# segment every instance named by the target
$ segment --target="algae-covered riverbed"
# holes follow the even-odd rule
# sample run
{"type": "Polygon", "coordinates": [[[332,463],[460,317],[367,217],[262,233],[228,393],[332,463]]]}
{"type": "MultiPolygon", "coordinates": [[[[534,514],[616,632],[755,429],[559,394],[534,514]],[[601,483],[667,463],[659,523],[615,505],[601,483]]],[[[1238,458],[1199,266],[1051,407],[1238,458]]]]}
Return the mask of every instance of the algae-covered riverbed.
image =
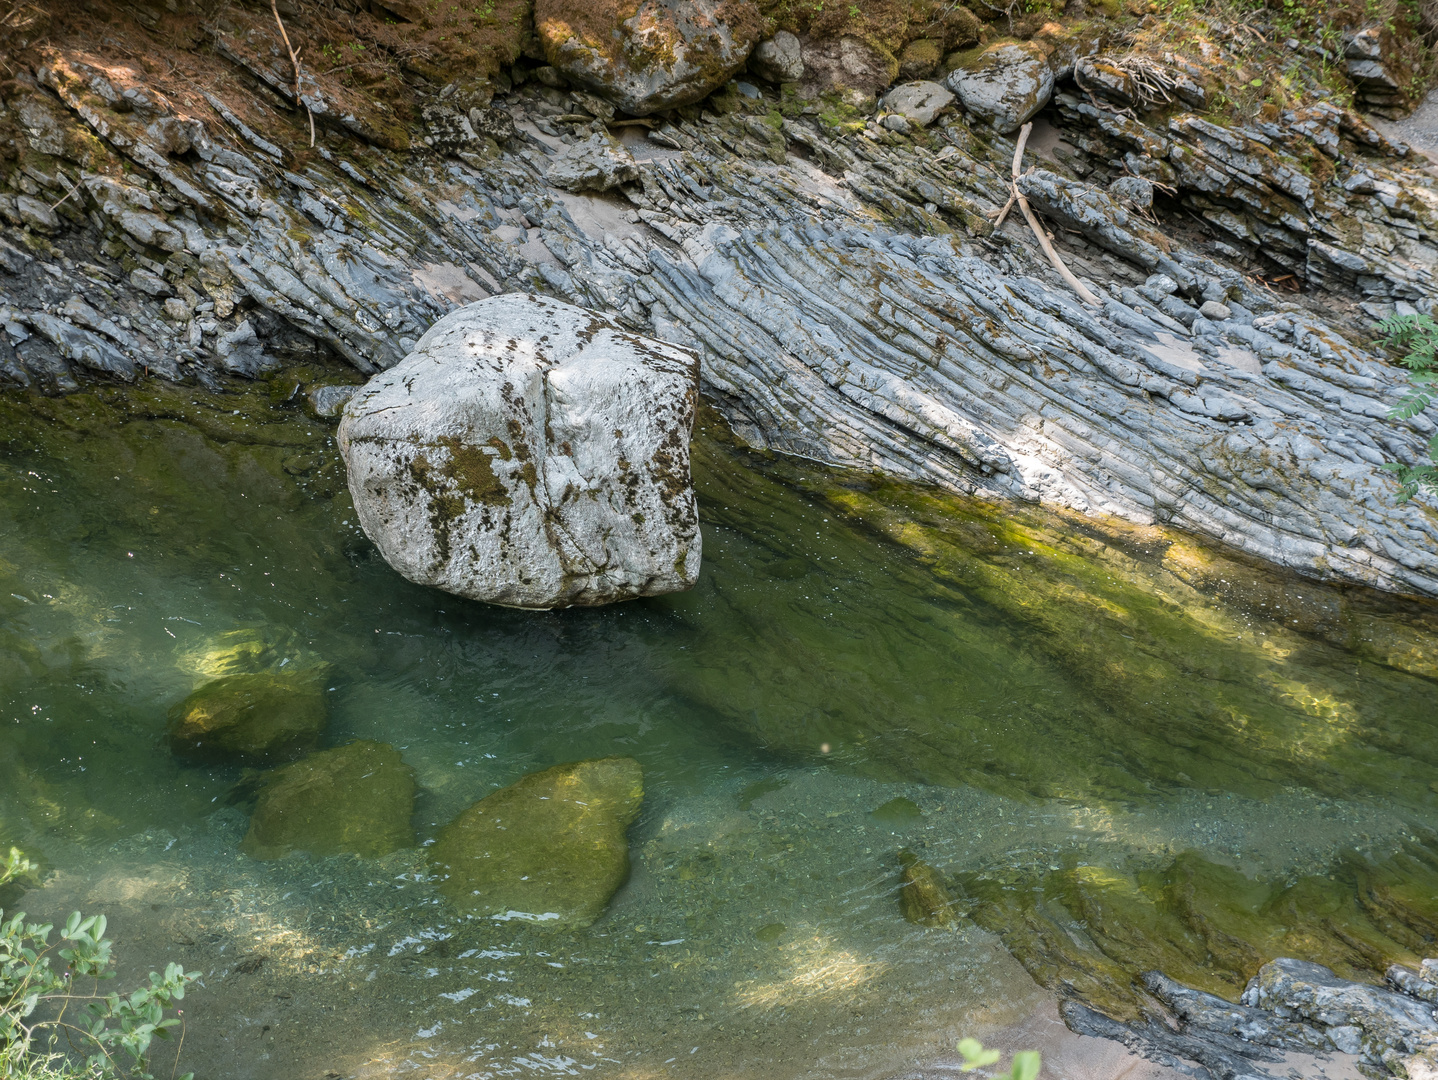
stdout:
{"type": "Polygon", "coordinates": [[[1290,578],[1152,530],[975,503],[739,450],[710,419],[695,441],[704,535],[704,572],[692,593],[599,609],[540,614],[485,607],[409,585],[389,570],[355,526],[329,424],[306,417],[285,386],[225,395],[124,393],[0,401],[0,838],[42,856],[49,877],[22,900],[33,914],[105,909],[128,968],[179,960],[205,977],[186,1005],[185,1065],[204,1077],[576,1075],[878,1076],[1022,1016],[1061,986],[1118,1016],[1141,1005],[1132,977],[1153,967],[1231,998],[1264,959],[1293,954],[1369,979],[1388,962],[1435,954],[1438,931],[1438,610],[1290,578]],[[255,859],[241,851],[256,779],[239,767],[174,757],[165,738],[167,711],[206,681],[232,673],[321,671],[330,715],[323,746],[370,739],[396,746],[417,780],[416,846],[378,857],[255,859]],[[632,872],[605,915],[587,929],[564,931],[458,915],[429,878],[424,852],[441,828],[474,801],[538,768],[614,754],[643,765],[644,805],[629,834],[632,872]],[[952,928],[906,923],[897,900],[901,848],[914,852],[947,880],[962,914],[952,928]]]}

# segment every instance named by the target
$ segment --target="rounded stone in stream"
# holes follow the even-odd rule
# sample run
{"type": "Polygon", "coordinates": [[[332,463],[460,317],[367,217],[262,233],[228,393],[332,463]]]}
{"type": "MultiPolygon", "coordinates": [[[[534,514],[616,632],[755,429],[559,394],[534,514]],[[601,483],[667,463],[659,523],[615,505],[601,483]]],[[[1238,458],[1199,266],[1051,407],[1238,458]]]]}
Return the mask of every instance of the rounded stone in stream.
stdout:
{"type": "Polygon", "coordinates": [[[170,709],[168,735],[172,751],[179,756],[208,761],[236,761],[247,764],[268,765],[290,760],[314,748],[327,722],[327,703],[323,686],[324,672],[312,670],[293,673],[265,672],[232,675],[209,682],[170,709]]]}
{"type": "Polygon", "coordinates": [[[441,831],[429,854],[430,867],[440,876],[439,890],[462,912],[502,920],[519,919],[563,929],[589,926],[600,914],[630,872],[626,831],[638,814],[643,797],[641,766],[631,758],[607,758],[559,765],[530,775],[470,806],[441,831]]]}
{"type": "Polygon", "coordinates": [[[337,436],[359,521],[391,566],[411,581],[479,600],[528,609],[596,604],[687,589],[698,579],[701,541],[690,474],[689,443],[698,398],[698,361],[683,348],[637,335],[606,316],[541,296],[511,293],[470,304],[436,322],[402,363],[372,379],[346,407],[337,436]]]}
{"type": "Polygon", "coordinates": [[[411,823],[416,785],[413,770],[403,762],[400,753],[388,744],[363,739],[343,747],[318,752],[273,772],[261,790],[241,850],[255,859],[276,859],[297,850],[323,856],[348,853],[371,859],[415,844],[411,823]]]}
{"type": "Polygon", "coordinates": [[[920,820],[923,815],[921,808],[913,801],[905,797],[899,796],[881,805],[870,812],[870,816],[877,821],[890,825],[898,825],[907,824],[920,820]]]}
{"type": "Polygon", "coordinates": [[[900,910],[906,921],[927,926],[951,926],[954,921],[953,898],[939,872],[905,848],[899,852],[898,858],[902,868],[899,895],[900,910]]]}

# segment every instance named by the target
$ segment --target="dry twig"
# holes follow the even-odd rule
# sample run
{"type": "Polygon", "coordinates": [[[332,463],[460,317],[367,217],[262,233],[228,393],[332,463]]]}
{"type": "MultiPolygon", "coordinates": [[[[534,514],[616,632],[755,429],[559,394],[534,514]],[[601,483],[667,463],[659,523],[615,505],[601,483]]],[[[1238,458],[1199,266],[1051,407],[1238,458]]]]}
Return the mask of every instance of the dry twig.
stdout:
{"type": "Polygon", "coordinates": [[[1027,200],[1018,188],[1022,159],[1027,139],[1032,128],[1032,123],[1025,123],[1021,129],[1016,145],[1012,168],[1011,198],[1000,215],[997,223],[1001,223],[1010,205],[1016,202],[1045,254],[1055,269],[1065,281],[1085,303],[1096,307],[1101,305],[1097,297],[1071,272],[1053,247],[1049,237],[1038,221],[1027,200]]]}
{"type": "Polygon", "coordinates": [[[289,54],[294,71],[295,79],[295,99],[297,104],[305,108],[309,122],[311,147],[315,146],[315,125],[313,113],[302,97],[302,76],[299,58],[299,51],[292,46],[285,27],[278,10],[277,0],[271,0],[271,7],[284,44],[289,54]]]}

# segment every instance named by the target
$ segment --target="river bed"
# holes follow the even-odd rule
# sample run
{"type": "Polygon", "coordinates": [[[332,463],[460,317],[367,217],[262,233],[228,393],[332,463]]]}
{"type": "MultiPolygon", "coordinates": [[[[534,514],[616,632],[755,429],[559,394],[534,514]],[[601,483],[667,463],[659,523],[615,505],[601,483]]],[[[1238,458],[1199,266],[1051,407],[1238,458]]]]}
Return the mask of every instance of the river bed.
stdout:
{"type": "MultiPolygon", "coordinates": [[[[176,960],[204,976],[187,1000],[183,1065],[204,1078],[581,1075],[768,1078],[885,1076],[1027,1017],[1049,997],[1054,945],[1031,940],[1005,889],[1077,941],[1079,970],[1129,960],[1088,904],[1098,895],[1155,914],[1131,961],[1216,969],[1211,989],[1225,993],[1264,949],[1307,954],[1360,977],[1380,958],[1421,954],[1427,908],[1410,904],[1384,923],[1363,897],[1428,887],[1438,815],[1438,616],[1433,607],[1300,581],[1155,530],[982,504],[743,449],[708,415],[694,444],[705,543],[702,579],[691,593],[596,609],[533,614],[488,607],[407,584],[385,565],[356,526],[329,424],[306,416],[281,389],[262,384],[230,395],[135,391],[0,403],[0,839],[39,854],[49,876],[22,904],[50,919],[73,907],[106,911],[127,973],[176,960]],[[394,744],[418,775],[417,848],[374,860],[296,856],[265,863],[239,853],[253,778],[236,768],[185,765],[163,743],[167,709],[204,681],[230,672],[328,664],[329,746],[364,737],[394,744]],[[579,933],[456,917],[428,879],[423,846],[460,810],[497,788],[554,763],[615,754],[644,766],[645,808],[630,834],[633,874],[600,921],[579,933]],[[901,847],[949,874],[968,914],[952,930],[905,923],[896,901],[901,847]],[[1235,912],[1254,954],[1214,959],[1165,899],[1184,873],[1235,912]],[[1356,933],[1374,955],[1342,953],[1356,933]]],[[[1126,988],[1092,993],[1121,1012],[1126,988]]]]}

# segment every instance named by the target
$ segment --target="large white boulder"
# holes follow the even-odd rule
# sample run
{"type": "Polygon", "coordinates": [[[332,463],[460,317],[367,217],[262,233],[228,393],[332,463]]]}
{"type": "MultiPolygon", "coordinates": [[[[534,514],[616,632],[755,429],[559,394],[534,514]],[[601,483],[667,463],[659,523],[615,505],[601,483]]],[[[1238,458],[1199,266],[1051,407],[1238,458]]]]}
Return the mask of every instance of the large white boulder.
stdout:
{"type": "Polygon", "coordinates": [[[526,609],[596,604],[687,589],[698,579],[701,540],[689,469],[689,443],[698,396],[698,361],[689,351],[633,333],[604,315],[544,297],[511,293],[470,304],[437,321],[403,362],[370,380],[345,409],[338,437],[359,522],[390,565],[409,580],[484,601],[526,609]]]}

